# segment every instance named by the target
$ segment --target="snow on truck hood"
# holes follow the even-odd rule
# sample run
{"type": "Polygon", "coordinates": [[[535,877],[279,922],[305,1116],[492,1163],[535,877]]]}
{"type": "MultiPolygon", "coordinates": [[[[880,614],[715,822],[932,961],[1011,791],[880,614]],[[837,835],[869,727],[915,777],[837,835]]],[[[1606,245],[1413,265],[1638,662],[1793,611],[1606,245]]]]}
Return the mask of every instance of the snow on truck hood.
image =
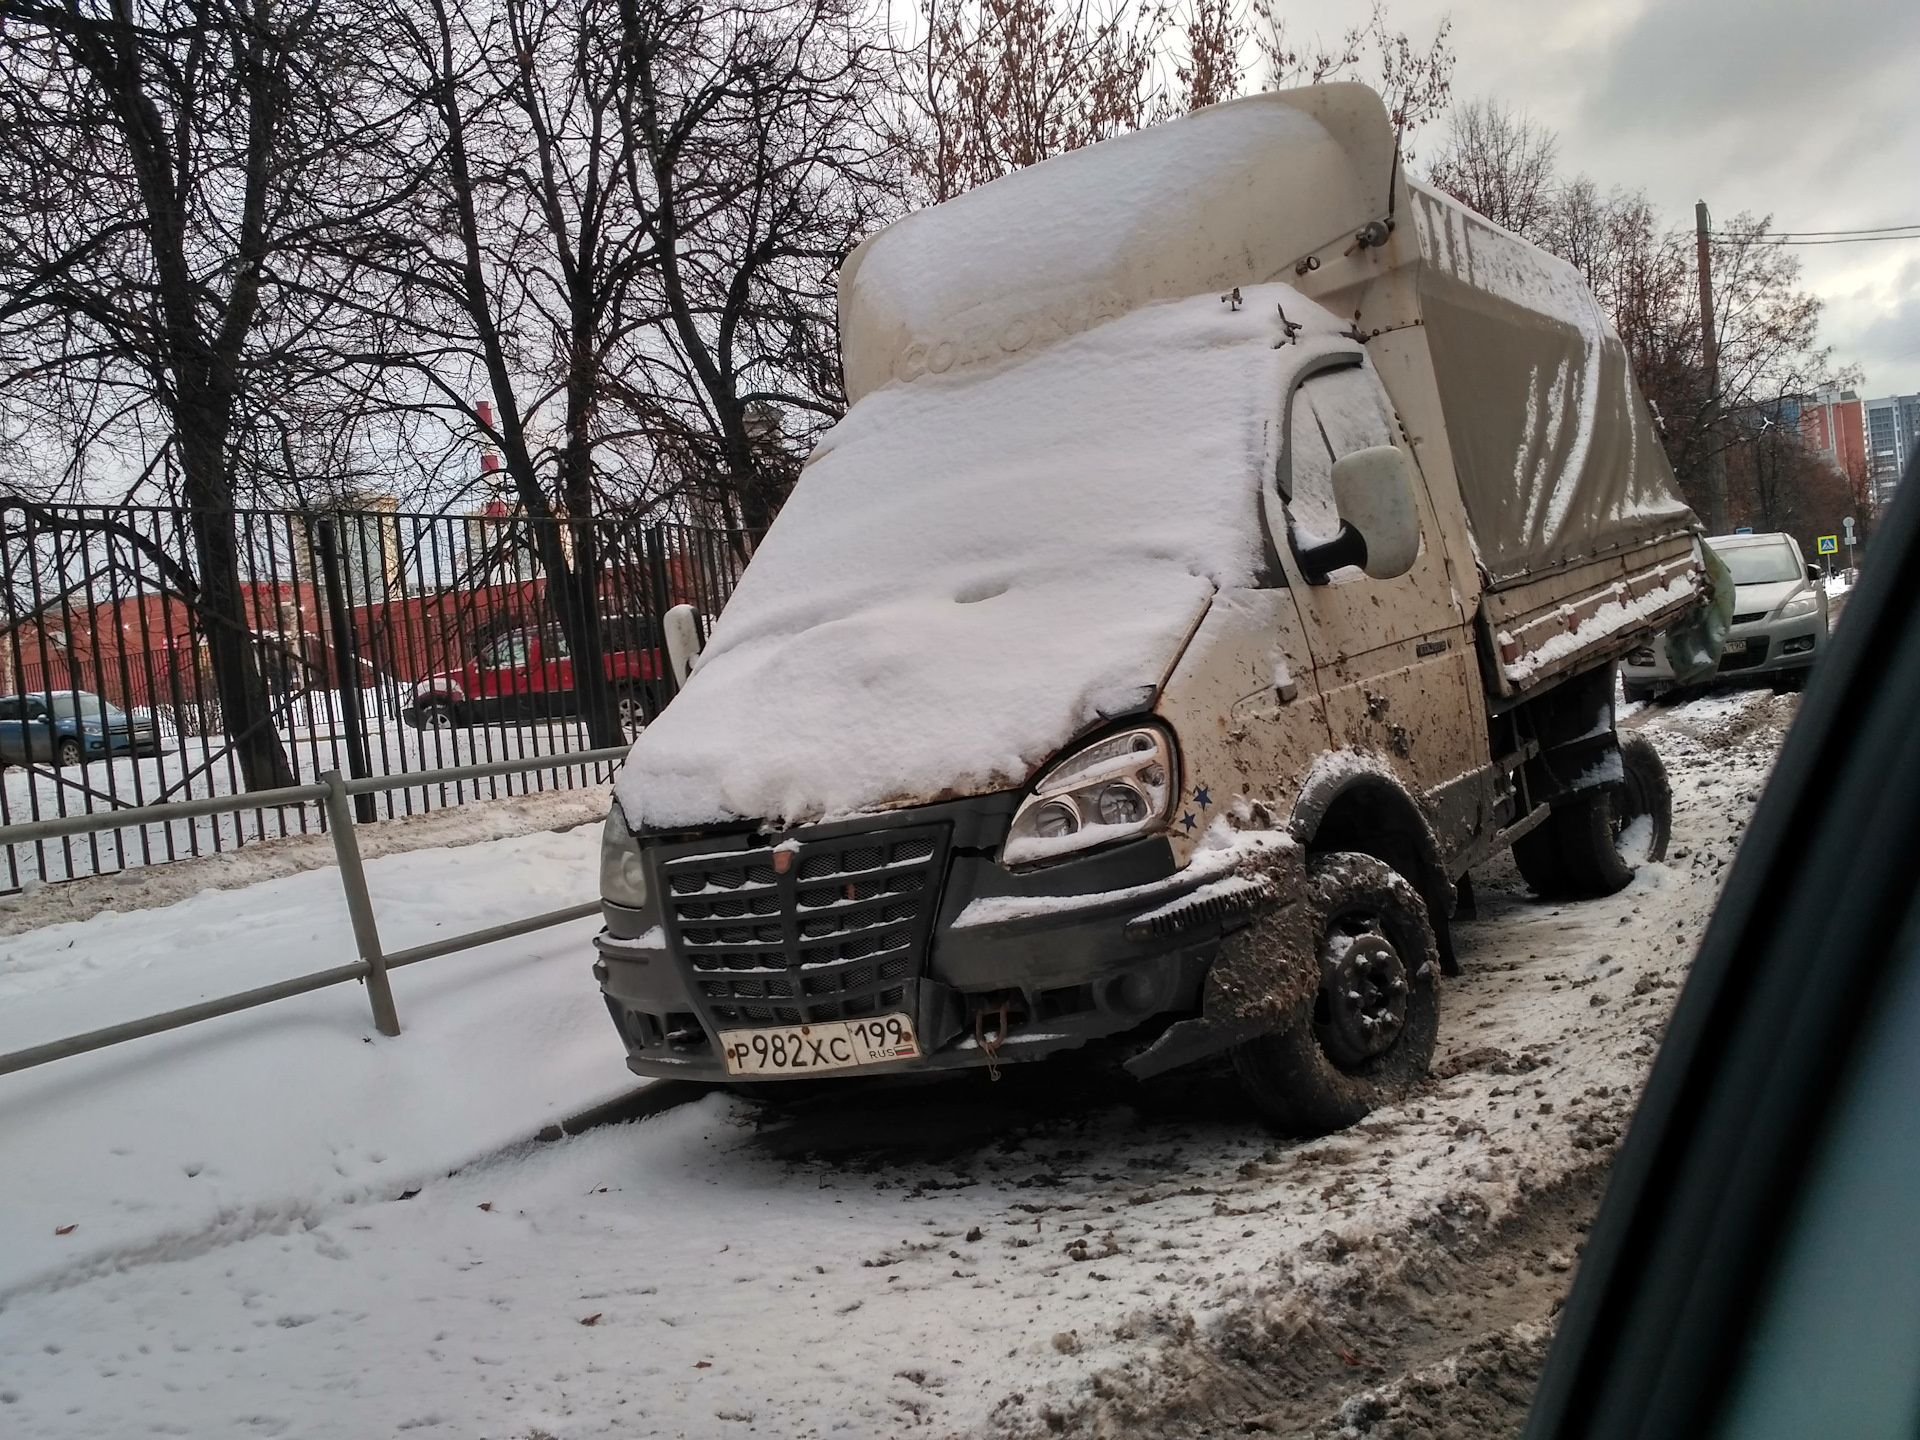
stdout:
{"type": "Polygon", "coordinates": [[[1286,285],[1247,287],[1237,312],[1212,295],[1148,305],[1025,358],[887,384],[858,402],[822,441],[723,614],[688,686],[639,737],[615,790],[628,821],[640,828],[679,828],[747,819],[787,826],[1017,787],[1090,724],[1147,706],[1218,588],[1249,584],[1264,552],[1258,483],[1273,463],[1278,402],[1301,365],[1333,349],[1359,353],[1332,317],[1286,285]],[[1298,343],[1280,346],[1279,305],[1307,326],[1298,343]]]}

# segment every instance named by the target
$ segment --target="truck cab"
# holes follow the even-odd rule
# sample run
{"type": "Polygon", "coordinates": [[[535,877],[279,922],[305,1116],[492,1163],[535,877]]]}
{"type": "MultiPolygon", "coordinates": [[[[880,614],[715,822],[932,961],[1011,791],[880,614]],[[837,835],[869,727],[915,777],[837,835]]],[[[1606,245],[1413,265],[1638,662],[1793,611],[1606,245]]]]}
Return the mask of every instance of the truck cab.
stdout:
{"type": "Polygon", "coordinates": [[[1707,598],[1698,543],[1612,329],[1569,268],[1399,174],[1385,109],[1365,86],[1319,86],[1251,97],[1051,160],[899,222],[854,251],[840,277],[849,413],[822,441],[675,700],[634,746],[606,826],[596,972],[634,1072],[771,1086],[804,1077],[997,1067],[1107,1040],[1140,1078],[1224,1053],[1275,1125],[1303,1133],[1347,1125],[1427,1073],[1459,884],[1471,866],[1518,841],[1542,889],[1597,894],[1630,875],[1615,839],[1665,802],[1656,757],[1617,738],[1612,719],[1614,661],[1707,598]]]}

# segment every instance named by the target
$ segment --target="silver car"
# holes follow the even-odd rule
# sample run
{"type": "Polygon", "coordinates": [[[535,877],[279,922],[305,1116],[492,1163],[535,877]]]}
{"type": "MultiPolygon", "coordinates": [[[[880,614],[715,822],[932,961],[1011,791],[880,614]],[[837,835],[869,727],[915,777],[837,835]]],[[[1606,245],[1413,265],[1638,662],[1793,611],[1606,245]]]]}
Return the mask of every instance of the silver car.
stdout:
{"type": "MultiPolygon", "coordinates": [[[[1736,586],[1733,624],[1716,673],[1724,677],[1768,677],[1780,691],[1799,689],[1830,634],[1828,596],[1818,567],[1807,565],[1795,540],[1785,532],[1711,537],[1706,542],[1728,566],[1736,586]]],[[[1620,669],[1624,694],[1629,701],[1647,700],[1676,686],[1666,652],[1664,636],[1629,653],[1620,669]]]]}

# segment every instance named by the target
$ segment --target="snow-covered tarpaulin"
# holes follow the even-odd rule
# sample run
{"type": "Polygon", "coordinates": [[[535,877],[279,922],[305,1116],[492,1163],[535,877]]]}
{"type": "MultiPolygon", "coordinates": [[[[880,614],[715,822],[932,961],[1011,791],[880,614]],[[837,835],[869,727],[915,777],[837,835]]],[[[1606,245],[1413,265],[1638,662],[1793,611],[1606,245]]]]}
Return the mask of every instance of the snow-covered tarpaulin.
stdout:
{"type": "Polygon", "coordinates": [[[1677,492],[1672,471],[1616,331],[1575,269],[1435,191],[1408,182],[1406,191],[1421,249],[1420,304],[1455,466],[1479,561],[1494,588],[1693,529],[1694,517],[1677,492]]]}
{"type": "Polygon", "coordinates": [[[641,736],[617,786],[624,814],[637,826],[671,828],[741,817],[792,824],[1016,787],[1087,726],[1147,706],[1217,588],[1253,584],[1265,553],[1260,484],[1275,462],[1281,399],[1300,370],[1330,350],[1357,351],[1330,316],[1284,285],[1249,292],[1238,311],[1211,295],[1147,306],[1025,358],[924,377],[868,394],[822,442],[718,624],[687,688],[641,736]],[[1278,347],[1280,304],[1310,325],[1297,342],[1278,347]]]}

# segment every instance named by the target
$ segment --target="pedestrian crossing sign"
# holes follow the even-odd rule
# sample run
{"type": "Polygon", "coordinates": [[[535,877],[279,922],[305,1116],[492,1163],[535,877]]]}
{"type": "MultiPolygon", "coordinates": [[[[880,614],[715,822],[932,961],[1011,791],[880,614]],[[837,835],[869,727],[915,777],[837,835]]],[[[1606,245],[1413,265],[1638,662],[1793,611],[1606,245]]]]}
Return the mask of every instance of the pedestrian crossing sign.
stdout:
{"type": "Polygon", "coordinates": [[[1838,537],[1830,535],[1817,537],[1818,553],[1825,555],[1837,554],[1838,546],[1838,537]]]}

